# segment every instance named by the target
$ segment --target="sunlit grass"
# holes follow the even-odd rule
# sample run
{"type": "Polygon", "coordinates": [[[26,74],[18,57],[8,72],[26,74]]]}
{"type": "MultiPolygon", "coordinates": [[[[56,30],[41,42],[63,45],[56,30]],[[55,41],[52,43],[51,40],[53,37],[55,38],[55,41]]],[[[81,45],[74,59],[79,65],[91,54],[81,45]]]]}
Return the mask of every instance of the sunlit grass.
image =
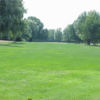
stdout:
{"type": "Polygon", "coordinates": [[[100,47],[88,46],[81,44],[77,44],[57,43],[40,43],[38,42],[34,43],[20,42],[18,43],[6,43],[4,44],[0,43],[0,100],[27,100],[28,98],[32,98],[32,100],[100,100],[100,47]]]}

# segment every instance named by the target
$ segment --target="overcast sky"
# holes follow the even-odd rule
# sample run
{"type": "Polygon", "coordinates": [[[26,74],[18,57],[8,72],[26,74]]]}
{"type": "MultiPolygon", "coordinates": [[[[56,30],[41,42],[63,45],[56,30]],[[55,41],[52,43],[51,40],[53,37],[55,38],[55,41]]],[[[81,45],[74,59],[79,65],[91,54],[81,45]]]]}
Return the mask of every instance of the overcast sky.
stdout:
{"type": "Polygon", "coordinates": [[[24,5],[27,10],[27,15],[26,13],[25,17],[32,16],[34,16],[38,18],[43,22],[45,27],[50,29],[51,28],[55,28],[55,29],[60,27],[64,29],[67,25],[73,23],[73,22],[82,12],[86,11],[95,10],[99,12],[100,12],[100,0],[24,0],[24,5]]]}

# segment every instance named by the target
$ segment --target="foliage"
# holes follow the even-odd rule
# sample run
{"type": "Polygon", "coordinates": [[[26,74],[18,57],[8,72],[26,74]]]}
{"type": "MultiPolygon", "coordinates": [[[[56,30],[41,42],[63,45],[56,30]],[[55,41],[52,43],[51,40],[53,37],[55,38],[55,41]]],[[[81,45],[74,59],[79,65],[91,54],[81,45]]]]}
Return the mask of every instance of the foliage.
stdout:
{"type": "Polygon", "coordinates": [[[98,42],[99,40],[100,42],[100,14],[98,12],[94,11],[89,11],[91,12],[81,14],[78,19],[74,22],[74,26],[77,28],[75,28],[78,35],[81,39],[89,45],[91,44],[89,43],[93,43],[94,44],[98,42]]]}
{"type": "Polygon", "coordinates": [[[53,29],[49,29],[48,32],[48,41],[54,41],[55,30],[53,29]]]}
{"type": "Polygon", "coordinates": [[[82,42],[80,41],[87,43],[89,46],[91,43],[95,44],[99,42],[100,42],[100,14],[97,12],[96,11],[84,12],[71,24],[66,27],[63,31],[63,33],[61,28],[57,29],[48,29],[44,28],[44,26],[40,19],[36,18],[37,17],[30,16],[27,18],[23,19],[23,15],[25,12],[25,10],[23,6],[23,0],[10,0],[10,3],[9,0],[0,0],[0,39],[8,40],[23,41],[57,41],[62,42],[60,41],[71,42],[82,42]]]}
{"type": "Polygon", "coordinates": [[[0,33],[6,34],[7,33],[8,34],[12,32],[14,34],[23,30],[24,27],[22,26],[24,26],[23,23],[24,25],[23,20],[23,15],[25,12],[25,10],[23,6],[23,0],[0,0],[0,33]]]}
{"type": "Polygon", "coordinates": [[[60,41],[58,42],[62,41],[62,33],[61,28],[57,29],[55,32],[55,36],[54,37],[55,41],[60,41]]]}
{"type": "Polygon", "coordinates": [[[47,40],[48,38],[48,30],[43,28],[44,25],[43,24],[40,20],[41,19],[39,19],[35,17],[32,16],[28,17],[28,18],[24,20],[26,26],[24,32],[23,33],[23,37],[27,42],[27,40],[30,41],[34,41],[39,40],[37,41],[42,40],[47,40]]]}
{"type": "Polygon", "coordinates": [[[63,34],[63,41],[72,42],[79,42],[80,40],[78,36],[76,34],[73,24],[72,24],[70,25],[69,25],[64,29],[63,34]]]}

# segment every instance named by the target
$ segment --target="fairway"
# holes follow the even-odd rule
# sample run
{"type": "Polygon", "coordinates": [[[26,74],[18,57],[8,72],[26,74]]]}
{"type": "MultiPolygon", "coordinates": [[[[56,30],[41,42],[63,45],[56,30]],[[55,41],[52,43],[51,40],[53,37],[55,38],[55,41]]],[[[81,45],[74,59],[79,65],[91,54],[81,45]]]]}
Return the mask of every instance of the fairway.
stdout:
{"type": "Polygon", "coordinates": [[[27,43],[29,42],[23,42],[11,43],[7,42],[5,43],[1,42],[0,45],[0,100],[28,100],[28,98],[32,98],[32,100],[100,100],[100,47],[90,46],[89,46],[82,44],[61,43],[57,43],[41,42],[43,43],[37,42],[33,42],[27,43]]]}

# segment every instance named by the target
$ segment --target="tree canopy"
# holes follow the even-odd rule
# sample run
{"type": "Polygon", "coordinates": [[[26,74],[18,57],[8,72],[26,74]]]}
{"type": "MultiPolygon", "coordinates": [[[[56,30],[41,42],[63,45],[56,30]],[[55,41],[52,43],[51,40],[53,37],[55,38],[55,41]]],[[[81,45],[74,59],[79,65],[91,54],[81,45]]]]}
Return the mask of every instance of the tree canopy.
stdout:
{"type": "Polygon", "coordinates": [[[27,17],[29,18],[23,18],[26,11],[24,8],[23,4],[23,0],[0,0],[0,39],[13,40],[20,41],[24,40],[25,41],[56,41],[63,42],[61,41],[68,42],[83,42],[88,44],[88,45],[92,44],[96,44],[96,43],[100,42],[100,14],[94,10],[95,11],[84,12],[71,24],[66,27],[63,31],[63,33],[61,28],[54,29],[50,29],[44,28],[44,25],[39,18],[32,16],[27,17]]]}
{"type": "Polygon", "coordinates": [[[94,11],[91,11],[87,13],[86,12],[81,14],[78,18],[74,23],[75,29],[77,34],[80,38],[81,39],[85,42],[90,45],[90,43],[94,43],[94,44],[98,42],[99,40],[100,42],[100,14],[98,12],[94,11]]]}
{"type": "Polygon", "coordinates": [[[7,0],[0,0],[0,33],[7,33],[12,32],[13,34],[23,30],[24,25],[23,20],[23,16],[25,12],[25,10],[23,6],[23,0],[9,0],[11,1],[7,0]]]}

